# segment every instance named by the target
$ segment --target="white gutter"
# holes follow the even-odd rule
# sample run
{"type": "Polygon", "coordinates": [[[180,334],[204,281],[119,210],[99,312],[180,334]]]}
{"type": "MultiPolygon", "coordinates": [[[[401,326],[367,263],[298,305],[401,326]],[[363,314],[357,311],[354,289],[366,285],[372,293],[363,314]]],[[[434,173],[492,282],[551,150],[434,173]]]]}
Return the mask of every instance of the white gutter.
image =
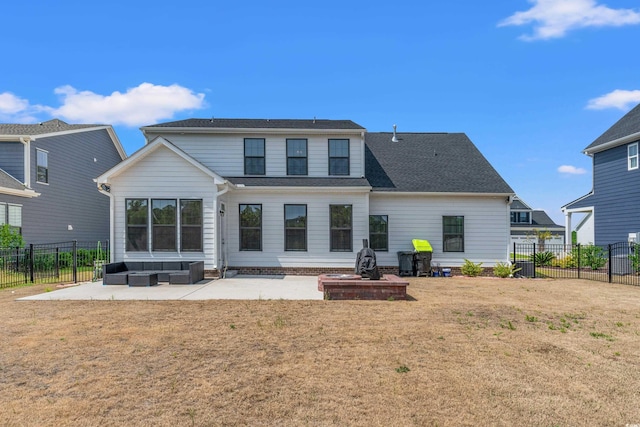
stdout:
{"type": "Polygon", "coordinates": [[[366,161],[365,157],[366,153],[365,146],[365,131],[361,132],[361,177],[365,179],[366,171],[366,161]]]}
{"type": "Polygon", "coordinates": [[[600,145],[595,146],[590,149],[586,149],[582,152],[585,154],[591,156],[595,153],[599,152],[621,145],[637,141],[640,137],[640,132],[636,132],[636,133],[619,138],[600,145]]]}

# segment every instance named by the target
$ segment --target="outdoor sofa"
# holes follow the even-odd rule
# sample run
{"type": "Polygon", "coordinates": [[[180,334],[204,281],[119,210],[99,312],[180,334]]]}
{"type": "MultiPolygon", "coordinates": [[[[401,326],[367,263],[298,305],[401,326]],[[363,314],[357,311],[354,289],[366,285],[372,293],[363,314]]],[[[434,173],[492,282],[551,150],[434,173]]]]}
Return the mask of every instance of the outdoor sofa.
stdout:
{"type": "Polygon", "coordinates": [[[169,282],[169,284],[194,284],[204,279],[204,261],[178,261],[134,262],[127,261],[125,262],[116,262],[103,265],[103,285],[124,285],[137,286],[144,285],[148,286],[157,284],[159,282],[169,282]],[[140,281],[144,278],[144,282],[140,281]]]}

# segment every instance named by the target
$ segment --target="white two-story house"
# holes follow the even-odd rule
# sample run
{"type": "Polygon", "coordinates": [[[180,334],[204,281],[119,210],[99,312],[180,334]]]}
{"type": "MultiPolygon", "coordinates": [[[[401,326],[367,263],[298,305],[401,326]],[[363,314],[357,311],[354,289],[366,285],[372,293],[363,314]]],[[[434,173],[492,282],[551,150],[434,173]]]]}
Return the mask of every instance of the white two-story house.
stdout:
{"type": "Polygon", "coordinates": [[[412,239],[428,239],[434,248],[433,259],[443,266],[459,267],[466,259],[487,264],[507,261],[510,235],[509,206],[514,192],[463,133],[368,133],[362,126],[347,120],[188,119],[142,127],[147,145],[96,179],[100,191],[110,196],[112,261],[179,260],[204,260],[206,270],[238,270],[245,273],[319,273],[352,269],[364,239],[375,249],[379,266],[397,272],[398,251],[412,251],[412,239]]]}

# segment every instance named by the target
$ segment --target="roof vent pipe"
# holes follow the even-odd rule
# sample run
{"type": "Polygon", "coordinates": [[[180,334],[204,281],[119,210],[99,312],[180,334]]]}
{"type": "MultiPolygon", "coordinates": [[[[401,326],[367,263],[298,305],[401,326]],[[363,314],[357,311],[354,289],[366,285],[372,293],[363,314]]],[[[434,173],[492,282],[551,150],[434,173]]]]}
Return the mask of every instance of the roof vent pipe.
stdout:
{"type": "Polygon", "coordinates": [[[396,127],[397,127],[395,123],[393,126],[393,133],[392,142],[398,142],[398,139],[396,133],[396,127]]]}

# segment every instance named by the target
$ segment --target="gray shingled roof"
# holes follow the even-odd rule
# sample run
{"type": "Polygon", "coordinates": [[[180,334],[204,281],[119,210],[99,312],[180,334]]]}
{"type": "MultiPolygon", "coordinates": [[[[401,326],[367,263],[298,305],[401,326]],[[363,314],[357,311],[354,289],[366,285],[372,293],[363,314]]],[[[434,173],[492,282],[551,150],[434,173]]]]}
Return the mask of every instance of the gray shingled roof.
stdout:
{"type": "Polygon", "coordinates": [[[317,187],[369,187],[369,182],[364,178],[339,178],[293,177],[225,177],[232,183],[236,185],[241,184],[247,186],[264,186],[317,187]]]}
{"type": "Polygon", "coordinates": [[[250,129],[328,129],[353,130],[364,130],[364,128],[350,120],[303,119],[215,119],[217,118],[205,119],[193,118],[189,119],[157,124],[144,127],[142,129],[149,128],[227,128],[250,129]]]}
{"type": "Polygon", "coordinates": [[[556,224],[548,215],[544,210],[532,210],[531,216],[532,224],[524,224],[512,223],[511,226],[513,228],[524,228],[539,227],[552,228],[556,229],[560,228],[564,229],[564,226],[556,224]]]}
{"type": "Polygon", "coordinates": [[[7,188],[14,190],[24,190],[27,188],[12,176],[5,171],[0,168],[0,187],[7,188]]]}
{"type": "Polygon", "coordinates": [[[625,115],[606,131],[593,142],[585,148],[585,151],[629,135],[640,132],[640,104],[639,104],[625,115]]]}
{"type": "Polygon", "coordinates": [[[397,133],[399,142],[392,142],[392,133],[367,133],[365,137],[366,147],[366,176],[374,191],[417,192],[498,193],[511,194],[515,193],[464,133],[397,133]]]}
{"type": "Polygon", "coordinates": [[[46,134],[65,131],[96,127],[106,125],[88,124],[68,124],[65,122],[58,119],[54,119],[36,124],[0,124],[0,135],[6,135],[27,136],[46,134]]]}
{"type": "Polygon", "coordinates": [[[511,211],[512,210],[531,210],[531,208],[518,198],[515,198],[510,206],[511,211]]]}

